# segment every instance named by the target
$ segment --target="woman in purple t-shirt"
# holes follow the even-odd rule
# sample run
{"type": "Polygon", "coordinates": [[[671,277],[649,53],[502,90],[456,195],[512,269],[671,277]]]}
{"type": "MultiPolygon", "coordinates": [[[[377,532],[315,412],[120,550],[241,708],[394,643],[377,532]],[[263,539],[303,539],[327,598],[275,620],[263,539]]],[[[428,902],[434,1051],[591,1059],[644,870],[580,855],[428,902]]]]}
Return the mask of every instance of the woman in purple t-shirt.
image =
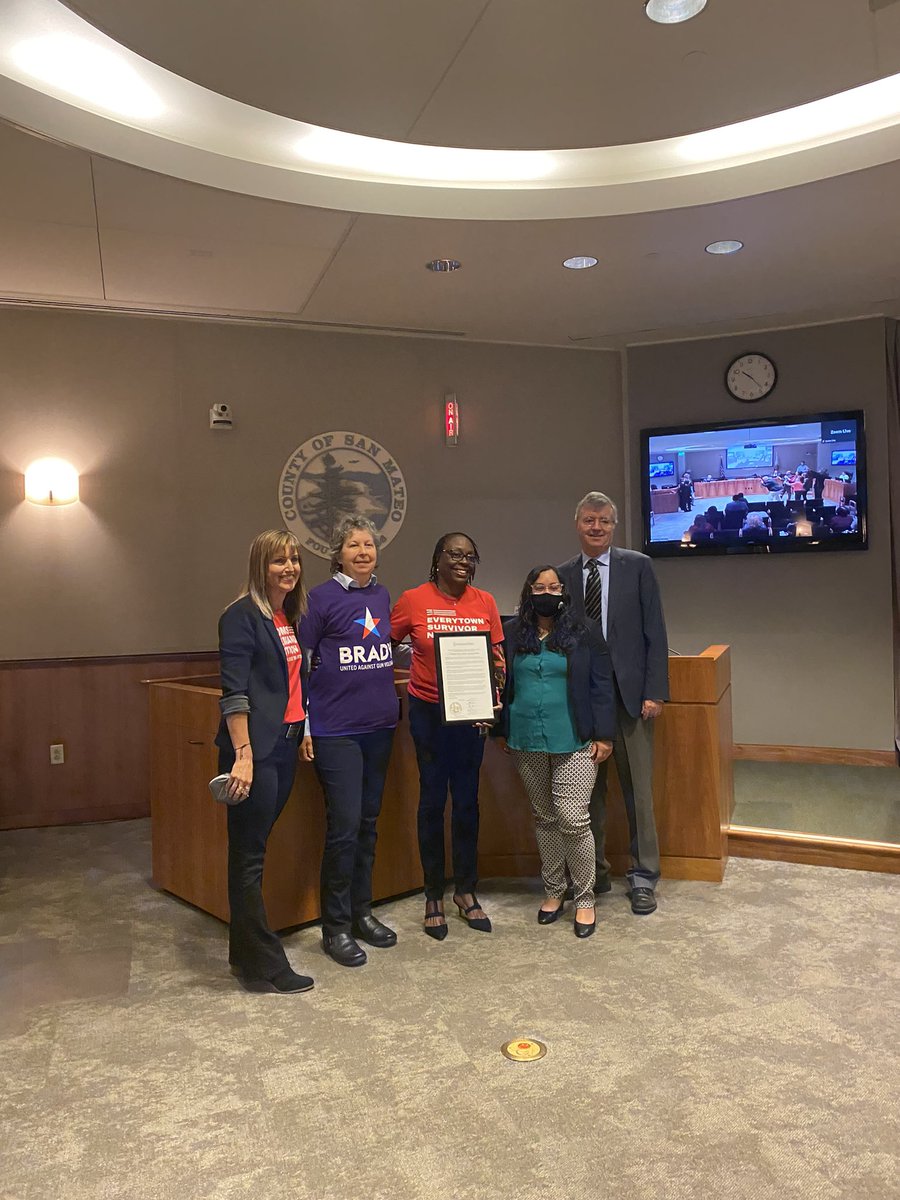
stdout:
{"type": "Polygon", "coordinates": [[[303,739],[302,756],[313,761],[325,796],[327,826],[321,873],[321,902],[324,951],[341,965],[360,966],[368,959],[357,938],[381,949],[396,944],[396,934],[372,914],[372,878],[377,822],[400,704],[394,686],[390,626],[390,596],[373,574],[377,563],[376,529],[368,519],[349,517],[337,528],[332,549],[332,579],[310,590],[307,611],[300,624],[300,644],[312,659],[308,693],[308,735],[303,739]]]}

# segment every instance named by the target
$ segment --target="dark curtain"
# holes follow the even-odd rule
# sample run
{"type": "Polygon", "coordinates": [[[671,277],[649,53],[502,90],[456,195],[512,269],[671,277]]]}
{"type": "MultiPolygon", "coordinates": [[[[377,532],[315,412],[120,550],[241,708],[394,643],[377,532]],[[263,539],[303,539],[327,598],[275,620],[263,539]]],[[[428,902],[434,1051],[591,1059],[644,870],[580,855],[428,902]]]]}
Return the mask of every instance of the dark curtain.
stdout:
{"type": "Polygon", "coordinates": [[[888,319],[886,323],[886,368],[888,395],[888,453],[893,592],[895,707],[895,744],[900,751],[900,322],[888,319]]]}

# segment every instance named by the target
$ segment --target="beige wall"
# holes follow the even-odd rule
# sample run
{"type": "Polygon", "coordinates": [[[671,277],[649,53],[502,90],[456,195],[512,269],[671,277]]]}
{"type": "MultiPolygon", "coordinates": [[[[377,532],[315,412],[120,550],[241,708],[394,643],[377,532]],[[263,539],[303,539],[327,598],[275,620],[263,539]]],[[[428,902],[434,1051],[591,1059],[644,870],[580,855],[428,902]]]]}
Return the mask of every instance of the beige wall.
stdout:
{"type": "MultiPolygon", "coordinates": [[[[773,356],[780,378],[772,395],[752,408],[752,418],[851,408],[865,409],[869,476],[869,551],[859,553],[731,557],[699,560],[657,560],[656,568],[663,592],[671,646],[681,653],[696,653],[710,643],[732,644],[735,742],[891,750],[893,741],[892,599],[886,432],[887,406],[883,321],[870,321],[636,348],[628,354],[628,413],[631,480],[639,481],[639,429],[689,422],[741,420],[749,409],[729,399],[722,382],[726,366],[737,354],[753,349],[773,356]]],[[[640,501],[637,487],[633,488],[632,545],[640,547],[640,501]]]]}
{"type": "MultiPolygon", "coordinates": [[[[592,486],[623,495],[621,404],[617,355],[600,353],[361,336],[102,315],[0,310],[0,561],[0,660],[200,650],[214,647],[216,616],[241,584],[249,541],[258,530],[281,523],[275,493],[287,455],[311,435],[333,429],[356,430],[381,442],[397,458],[408,484],[410,508],[401,532],[385,552],[380,576],[394,593],[425,578],[435,538],[450,528],[463,528],[478,540],[483,562],[476,582],[494,592],[503,611],[510,611],[526,571],[540,560],[556,561],[575,551],[571,523],[575,500],[592,486]],[[32,459],[53,454],[69,459],[82,471],[82,504],[46,510],[23,502],[21,472],[32,459]],[[443,446],[440,401],[448,390],[460,399],[462,438],[456,449],[443,446]],[[234,406],[237,427],[227,434],[208,430],[208,408],[222,400],[234,406]]],[[[307,559],[312,583],[327,578],[324,560],[307,559]]]]}

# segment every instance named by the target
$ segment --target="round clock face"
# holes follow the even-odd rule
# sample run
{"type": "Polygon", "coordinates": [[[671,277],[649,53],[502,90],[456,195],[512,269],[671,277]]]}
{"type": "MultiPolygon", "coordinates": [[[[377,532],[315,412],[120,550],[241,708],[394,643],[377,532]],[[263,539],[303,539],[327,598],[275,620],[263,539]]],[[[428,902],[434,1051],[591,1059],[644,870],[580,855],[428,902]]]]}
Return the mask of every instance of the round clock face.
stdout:
{"type": "Polygon", "coordinates": [[[728,391],[736,399],[743,402],[752,403],[761,400],[771,392],[775,385],[777,378],[775,366],[771,359],[761,354],[744,354],[735,359],[727,369],[725,380],[728,391]]]}

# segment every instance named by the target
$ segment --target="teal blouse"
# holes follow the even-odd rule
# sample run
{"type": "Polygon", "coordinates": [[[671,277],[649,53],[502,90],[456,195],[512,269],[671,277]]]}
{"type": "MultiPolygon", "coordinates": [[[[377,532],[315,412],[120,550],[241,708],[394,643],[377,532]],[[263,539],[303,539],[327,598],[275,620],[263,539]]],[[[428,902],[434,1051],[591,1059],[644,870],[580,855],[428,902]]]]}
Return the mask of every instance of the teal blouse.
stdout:
{"type": "Polygon", "coordinates": [[[564,654],[546,649],[546,641],[541,641],[539,654],[516,654],[510,668],[514,673],[514,695],[509,711],[509,730],[508,745],[515,750],[562,754],[571,753],[588,745],[578,737],[570,709],[567,684],[567,661],[564,654]]]}

